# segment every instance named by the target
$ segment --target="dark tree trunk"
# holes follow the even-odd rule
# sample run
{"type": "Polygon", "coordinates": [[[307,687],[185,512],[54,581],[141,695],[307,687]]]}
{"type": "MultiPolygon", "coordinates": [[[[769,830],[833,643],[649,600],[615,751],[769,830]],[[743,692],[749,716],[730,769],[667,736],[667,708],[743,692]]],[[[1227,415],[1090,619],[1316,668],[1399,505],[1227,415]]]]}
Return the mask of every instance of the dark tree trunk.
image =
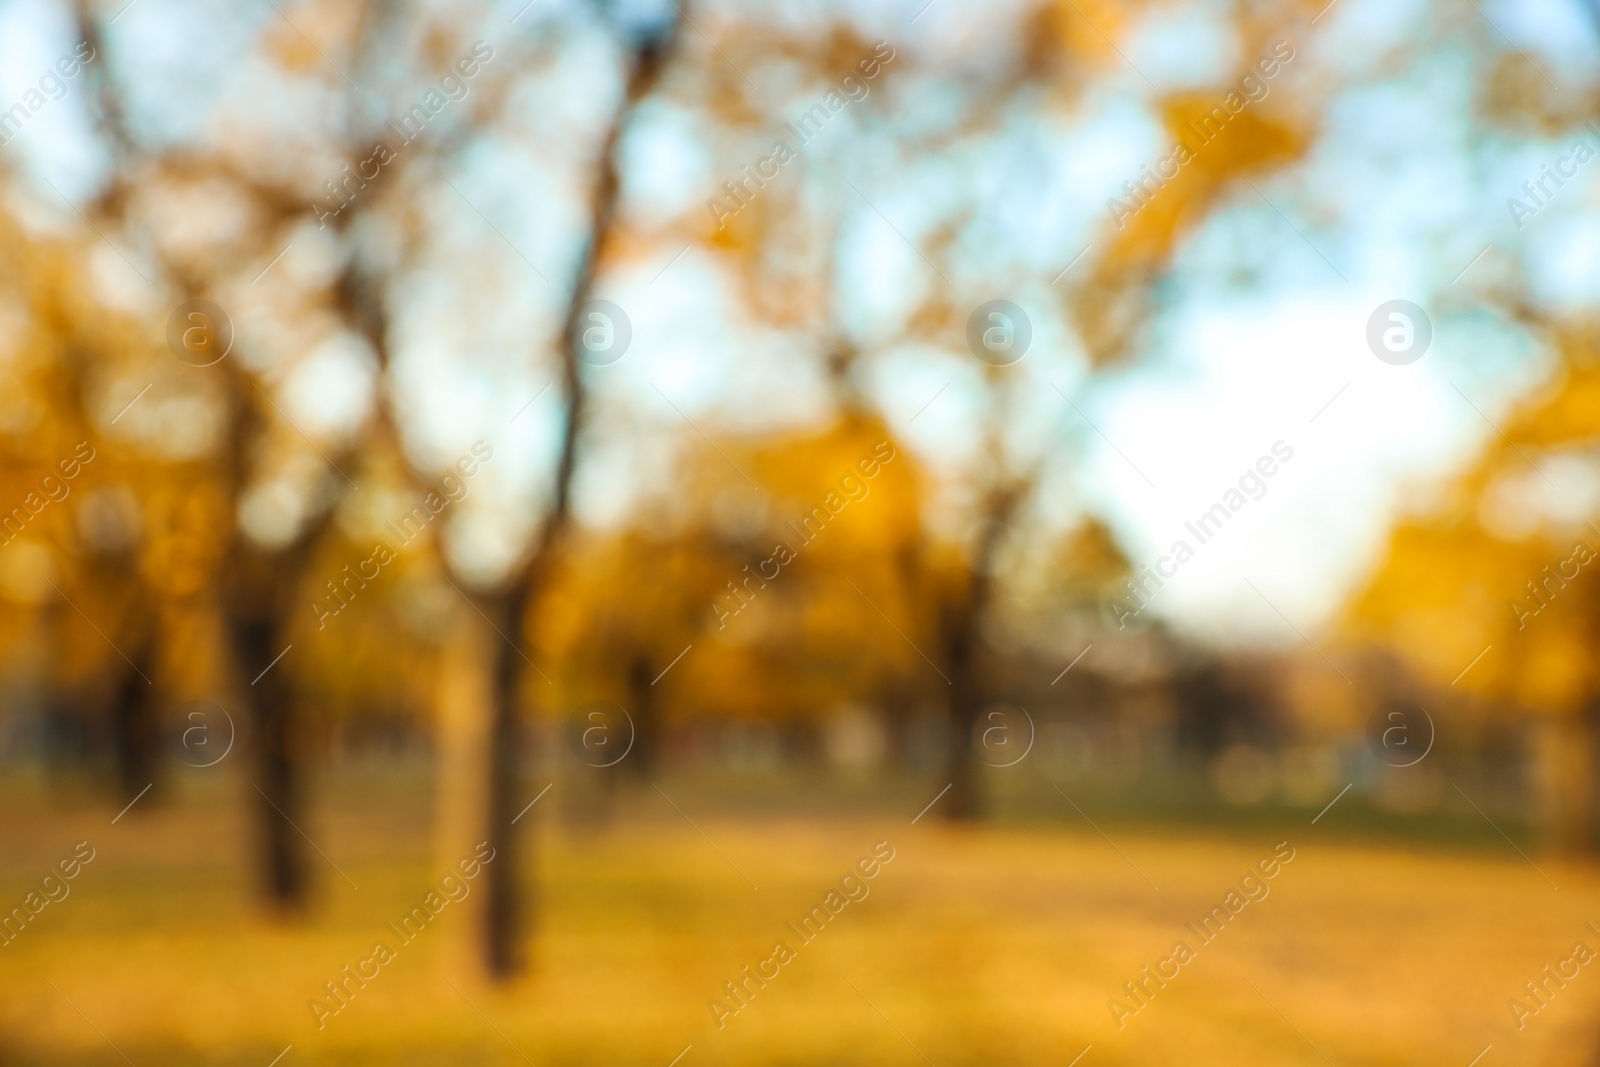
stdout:
{"type": "Polygon", "coordinates": [[[941,619],[949,686],[949,706],[955,732],[950,741],[948,772],[951,790],[941,807],[946,820],[976,819],[983,814],[975,731],[987,695],[981,677],[981,627],[992,597],[992,570],[996,552],[1030,483],[1020,479],[991,492],[987,500],[981,528],[963,584],[946,606],[941,619]]]}
{"type": "MultiPolygon", "coordinates": [[[[500,599],[498,626],[511,640],[500,642],[494,663],[493,696],[488,736],[488,782],[485,839],[493,850],[493,861],[484,868],[483,950],[486,968],[492,977],[501,981],[522,972],[524,965],[523,947],[529,924],[525,899],[521,891],[522,857],[517,828],[512,825],[522,792],[520,768],[521,732],[518,710],[523,661],[521,652],[510,644],[521,635],[527,603],[527,586],[520,583],[500,599]]],[[[531,832],[532,823],[520,833],[531,832]]]]}
{"type": "MultiPolygon", "coordinates": [[[[157,696],[150,677],[153,672],[153,640],[147,627],[133,646],[133,661],[114,693],[111,711],[113,756],[121,795],[131,797],[156,781],[160,746],[157,696]]],[[[147,620],[140,617],[134,621],[143,627],[147,620]]]]}
{"type": "Polygon", "coordinates": [[[633,747],[624,765],[634,778],[648,779],[658,767],[662,742],[659,706],[656,700],[657,692],[652,683],[656,675],[651,673],[652,667],[643,650],[636,650],[629,662],[627,675],[631,706],[627,709],[632,717],[634,729],[633,747]]]}
{"type": "Polygon", "coordinates": [[[307,564],[329,516],[325,516],[288,548],[268,554],[241,542],[235,546],[225,587],[224,609],[238,674],[243,713],[249,724],[250,787],[247,801],[253,816],[261,890],[268,904],[281,912],[295,912],[305,908],[309,886],[307,847],[302,832],[307,817],[304,780],[305,742],[301,709],[286,635],[307,564]]]}
{"type": "Polygon", "coordinates": [[[305,820],[301,746],[292,688],[282,662],[272,663],[282,650],[273,639],[279,628],[262,621],[232,621],[236,653],[246,681],[245,708],[251,728],[252,788],[248,798],[258,844],[257,858],[262,891],[269,904],[282,911],[298,911],[304,907],[308,891],[307,858],[299,829],[305,820]]]}

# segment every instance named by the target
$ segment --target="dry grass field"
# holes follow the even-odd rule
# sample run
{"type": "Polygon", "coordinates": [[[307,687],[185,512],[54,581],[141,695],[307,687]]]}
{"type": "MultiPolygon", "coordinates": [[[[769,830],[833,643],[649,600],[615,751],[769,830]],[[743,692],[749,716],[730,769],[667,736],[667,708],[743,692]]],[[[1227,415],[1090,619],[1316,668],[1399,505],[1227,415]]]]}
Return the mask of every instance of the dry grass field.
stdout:
{"type": "Polygon", "coordinates": [[[1146,1064],[1467,1065],[1489,1044],[1483,1066],[1590,1064],[1600,1010],[1600,975],[1584,967],[1519,1034],[1505,1005],[1540,968],[1564,958],[1600,914],[1600,875],[1535,856],[1543,875],[1504,843],[1460,848],[1353,845],[1333,813],[1317,825],[1208,834],[1101,821],[1110,841],[1075,815],[1056,824],[962,828],[906,817],[785,817],[718,810],[684,786],[677,800],[694,827],[649,786],[625,795],[613,822],[573,821],[552,794],[522,821],[537,852],[538,938],[530,976],[507,989],[490,988],[474,975],[467,939],[474,896],[450,905],[320,1029],[307,1001],[381,939],[399,945],[386,926],[422,901],[454,858],[436,839],[427,784],[323,788],[306,831],[319,847],[317,907],[303,924],[270,920],[249,904],[242,793],[231,780],[206,790],[182,788],[110,824],[117,808],[87,795],[8,787],[0,833],[0,898],[9,910],[80,840],[96,849],[64,900],[49,905],[0,955],[0,1064],[269,1065],[311,1064],[586,1064],[697,1065],[1070,1064],[1146,1064]],[[882,840],[895,855],[809,944],[787,930],[882,840]],[[1209,945],[1187,930],[1284,839],[1295,854],[1209,945]],[[1195,956],[1119,1030],[1106,1002],[1183,940],[1195,956]],[[784,940],[795,955],[719,1029],[707,1002],[784,940]]]}

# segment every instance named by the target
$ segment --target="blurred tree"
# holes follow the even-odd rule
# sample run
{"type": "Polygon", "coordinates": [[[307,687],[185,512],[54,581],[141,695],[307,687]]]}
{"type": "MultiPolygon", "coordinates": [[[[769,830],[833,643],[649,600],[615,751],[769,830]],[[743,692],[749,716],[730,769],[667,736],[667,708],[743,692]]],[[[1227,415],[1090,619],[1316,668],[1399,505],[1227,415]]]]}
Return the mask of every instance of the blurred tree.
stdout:
{"type": "Polygon", "coordinates": [[[888,443],[887,428],[878,420],[858,415],[825,428],[746,439],[726,436],[685,455],[673,484],[642,504],[638,526],[600,542],[577,560],[562,583],[546,656],[564,664],[570,707],[595,698],[615,699],[637,717],[640,774],[654,764],[664,732],[697,716],[726,721],[763,720],[801,730],[816,730],[823,716],[843,702],[890,690],[924,661],[874,612],[874,605],[900,626],[916,628],[915,576],[903,572],[921,531],[915,462],[888,443]],[[748,473],[755,484],[728,482],[729,463],[748,473]]]}
{"type": "MultiPolygon", "coordinates": [[[[804,140],[803,158],[760,187],[731,217],[719,216],[710,236],[747,308],[767,324],[810,334],[837,409],[847,416],[892,408],[873,377],[892,361],[954,352],[965,361],[967,316],[984,301],[1006,292],[1035,312],[1054,311],[1076,333],[1091,373],[1139,355],[1152,296],[1184,240],[1250,178],[1286,167],[1302,157],[1311,141],[1302,107],[1285,88],[1270,105],[1254,104],[1129,219],[1096,227],[1087,264],[1042,286],[1035,242],[997,240],[1018,217],[1047,214],[1012,159],[1048,160],[1045,147],[1016,141],[1016,111],[1036,110],[1045,121],[1080,108],[1090,88],[1130,64],[1115,42],[1146,14],[1145,4],[1079,4],[1053,0],[1031,6],[1008,29],[1016,51],[996,65],[889,50],[866,98],[852,105],[850,131],[804,140]],[[889,312],[849,255],[914,199],[921,217],[889,224],[933,274],[901,277],[905,309],[889,312]],[[961,191],[945,189],[936,168],[956,158],[968,167],[961,191]],[[937,121],[917,108],[930,99],[940,101],[937,121]],[[928,194],[909,199],[906,187],[928,194]]],[[[1039,488],[1074,460],[1061,446],[1084,429],[1076,407],[1064,413],[1060,435],[1021,433],[1041,394],[1061,394],[1038,340],[1046,324],[1042,314],[1034,320],[1035,350],[1017,365],[951,369],[969,397],[960,460],[940,465],[917,539],[898,569],[913,608],[901,629],[915,646],[928,649],[953,726],[946,772],[954,788],[939,810],[944,817],[969,818],[980,810],[971,733],[994,688],[984,634],[1001,600],[1005,556],[1030,554],[1023,541],[1054,535],[1039,517],[1039,488]]],[[[807,80],[835,81],[874,47],[846,24],[820,35],[766,44],[778,69],[797,68],[807,80]]],[[[717,113],[729,173],[779,118],[735,82],[717,113]]],[[[1280,8],[1235,12],[1241,65],[1267,53],[1293,23],[1293,11],[1280,8]]],[[[1159,92],[1154,104],[1172,139],[1190,139],[1183,125],[1233,87],[1220,78],[1214,89],[1159,92]]],[[[1226,79],[1234,83],[1252,68],[1243,65],[1226,79]]],[[[873,271],[893,260],[872,256],[873,271]]]]}
{"type": "Polygon", "coordinates": [[[1600,590],[1589,571],[1600,554],[1600,512],[1594,507],[1600,479],[1600,337],[1590,322],[1552,323],[1550,339],[1559,359],[1558,370],[1544,387],[1515,407],[1467,470],[1439,491],[1427,510],[1397,523],[1382,561],[1347,610],[1344,626],[1347,639],[1377,641],[1394,648],[1422,677],[1442,688],[1457,687],[1531,720],[1539,734],[1543,824],[1551,841],[1567,851],[1593,851],[1600,843],[1595,781],[1600,769],[1600,673],[1590,652],[1600,637],[1600,590]]]}
{"type": "MultiPolygon", "coordinates": [[[[582,316],[591,298],[598,272],[618,253],[616,230],[621,183],[620,142],[639,106],[655,92],[674,54],[684,10],[676,6],[674,15],[655,23],[631,24],[619,13],[615,29],[623,49],[624,88],[612,119],[603,132],[595,165],[587,231],[558,340],[566,408],[551,505],[532,548],[516,571],[506,579],[493,613],[517,634],[537,628],[544,597],[566,546],[571,517],[571,489],[584,413],[584,389],[581,359],[583,331],[591,324],[582,316]]],[[[521,804],[517,763],[523,655],[515,649],[500,647],[494,671],[495,695],[488,744],[489,791],[486,838],[497,851],[496,862],[486,868],[484,949],[490,974],[504,978],[518,973],[524,967],[521,870],[518,845],[511,821],[521,804]]]]}
{"type": "MultiPolygon", "coordinates": [[[[175,142],[154,136],[127,111],[129,62],[115,51],[88,2],[76,4],[78,29],[100,60],[91,66],[101,138],[112,163],[84,212],[98,232],[131,247],[178,300],[209,298],[282,316],[285,327],[245,340],[206,381],[184,381],[186,389],[218,410],[212,424],[223,428],[210,453],[215,471],[222,611],[252,728],[260,840],[268,897],[294,908],[304,900],[307,874],[297,825],[303,817],[304,712],[312,670],[281,661],[318,596],[315,565],[336,562],[335,521],[357,508],[355,474],[376,498],[385,486],[427,491],[433,471],[413,458],[414,420],[403,417],[393,355],[400,341],[400,293],[428,250],[428,223],[414,205],[392,192],[439,180],[439,162],[459,158],[486,138],[526,72],[515,55],[485,69],[455,123],[382,162],[383,182],[372,192],[366,168],[305,195],[319,161],[333,173],[347,160],[373,161],[372,146],[395,138],[383,121],[395,114],[365,90],[339,101],[351,79],[327,55],[337,53],[364,84],[394,86],[396,99],[408,98],[461,55],[494,53],[410,5],[361,4],[334,18],[318,15],[312,28],[324,41],[319,50],[287,14],[266,23],[262,57],[277,68],[266,76],[338,105],[333,121],[319,119],[292,133],[268,130],[264,144],[290,137],[299,142],[297,154],[264,158],[258,143],[221,125],[175,142]],[[306,436],[281,407],[283,381],[322,346],[355,343],[372,356],[376,416],[306,436]],[[332,271],[289,276],[280,268],[266,290],[250,291],[296,241],[321,247],[332,271]],[[205,234],[171,224],[173,208],[186,198],[196,210],[235,221],[205,234]],[[303,455],[303,442],[324,462],[303,455]]],[[[625,84],[615,116],[599,139],[589,212],[558,341],[565,411],[550,508],[525,560],[482,600],[508,642],[497,657],[491,724],[483,757],[490,790],[482,831],[499,851],[486,883],[484,959],[497,976],[515,972],[522,956],[517,906],[521,870],[508,828],[515,794],[521,653],[514,647],[530,613],[536,614],[568,529],[570,485],[582,423],[583,393],[577,350],[580,311],[591,295],[596,275],[616,252],[612,233],[620,185],[617,158],[621,134],[664,70],[677,32],[674,16],[639,22],[638,13],[605,8],[620,45],[625,84]]],[[[125,699],[130,722],[144,706],[125,699]]]]}

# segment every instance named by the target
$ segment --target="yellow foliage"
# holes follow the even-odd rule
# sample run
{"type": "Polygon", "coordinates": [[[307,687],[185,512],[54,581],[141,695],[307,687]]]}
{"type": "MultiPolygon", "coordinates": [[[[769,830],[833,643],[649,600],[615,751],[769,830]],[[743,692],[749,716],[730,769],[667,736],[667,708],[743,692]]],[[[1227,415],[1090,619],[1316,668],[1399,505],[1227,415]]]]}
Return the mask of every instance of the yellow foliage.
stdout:
{"type": "Polygon", "coordinates": [[[1232,117],[1210,143],[1203,143],[1195,131],[1203,118],[1220,106],[1221,96],[1213,92],[1169,98],[1164,109],[1164,120],[1172,142],[1186,144],[1194,154],[1125,224],[1117,233],[1103,262],[1105,270],[1116,272],[1139,268],[1153,269],[1169,259],[1179,240],[1214,209],[1216,200],[1235,182],[1246,176],[1267,173],[1299,158],[1310,142],[1305,131],[1279,115],[1263,113],[1258,105],[1251,105],[1232,117]]]}
{"type": "Polygon", "coordinates": [[[1552,380],[1504,420],[1504,435],[1490,437],[1481,456],[1460,475],[1433,514],[1408,520],[1392,531],[1385,558],[1348,608],[1342,625],[1348,639],[1388,644],[1432,682],[1516,705],[1533,714],[1574,714],[1600,692],[1600,675],[1592,652],[1600,611],[1600,534],[1591,523],[1559,521],[1546,515],[1518,516],[1532,526],[1526,535],[1512,541],[1483,525],[1498,505],[1493,496],[1510,478],[1558,495],[1536,464],[1553,454],[1586,457],[1600,427],[1600,374],[1588,355],[1594,339],[1583,329],[1560,332],[1562,362],[1552,380]]]}
{"type": "Polygon", "coordinates": [[[726,439],[689,457],[669,499],[653,509],[670,519],[593,539],[568,561],[539,621],[545,658],[562,665],[559,703],[567,708],[592,699],[624,699],[630,661],[642,656],[655,676],[691,647],[656,686],[671,716],[792,719],[815,716],[848,695],[869,692],[918,658],[895,631],[911,632],[928,621],[918,580],[919,479],[908,454],[894,448],[885,424],[875,418],[847,417],[824,429],[750,441],[726,439]],[[731,461],[756,484],[754,489],[728,465],[731,461]]]}

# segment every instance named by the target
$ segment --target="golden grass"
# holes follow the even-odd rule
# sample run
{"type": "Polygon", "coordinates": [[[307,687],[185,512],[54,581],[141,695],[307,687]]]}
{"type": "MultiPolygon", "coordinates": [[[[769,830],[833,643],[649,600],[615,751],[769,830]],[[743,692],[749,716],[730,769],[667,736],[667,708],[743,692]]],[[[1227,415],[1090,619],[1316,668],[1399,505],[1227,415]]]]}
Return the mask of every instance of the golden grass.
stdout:
{"type": "Polygon", "coordinates": [[[110,826],[116,806],[82,800],[47,805],[39,793],[8,797],[0,838],[0,906],[11,908],[80,839],[99,850],[63,902],[51,905],[0,957],[0,1064],[41,1064],[266,1065],[290,1044],[281,1064],[643,1064],[664,1067],[692,1043],[679,1065],[918,1064],[1066,1064],[1091,1044],[1080,1064],[1466,1064],[1492,1042],[1482,1065],[1590,1063],[1600,1002],[1600,966],[1584,968],[1519,1035],[1505,1004],[1542,965],[1562,959],[1600,913],[1597,872],[1536,858],[1559,892],[1512,850],[1462,853],[1342,844],[1326,821],[1250,840],[1181,837],[1172,831],[1105,826],[1122,852],[1076,817],[1055,827],[953,828],[927,819],[739,817],[685,805],[714,846],[650,791],[632,797],[609,828],[562,821],[560,804],[541,804],[523,823],[537,849],[538,933],[532,974],[505,989],[485,985],[471,965],[471,899],[446,911],[320,1031],[306,1003],[343,964],[356,962],[453,859],[434,846],[426,789],[319,805],[306,830],[360,888],[355,890],[313,853],[320,894],[304,924],[271,922],[250,906],[240,790],[149,804],[110,826]],[[808,909],[875,841],[889,840],[897,856],[812,944],[802,946],[782,925],[808,909]],[[1201,947],[1186,929],[1284,837],[1297,856],[1213,943],[1201,947]],[[1199,955],[1119,1032],[1106,1001],[1181,938],[1199,955]],[[798,955],[720,1031],[707,1004],[742,967],[764,958],[780,938],[798,955]]]}

